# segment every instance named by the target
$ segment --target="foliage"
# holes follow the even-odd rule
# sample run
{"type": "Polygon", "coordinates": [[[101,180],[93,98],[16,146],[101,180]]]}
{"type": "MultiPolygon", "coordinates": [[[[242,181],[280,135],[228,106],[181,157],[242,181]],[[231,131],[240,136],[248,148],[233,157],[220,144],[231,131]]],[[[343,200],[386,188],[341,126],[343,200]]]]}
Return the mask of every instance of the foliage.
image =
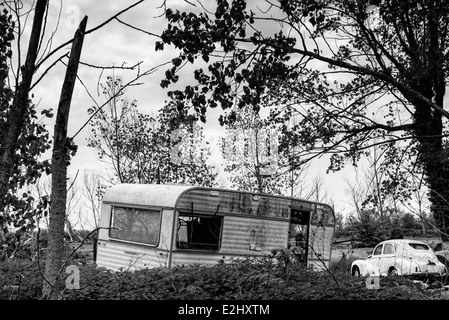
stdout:
{"type": "Polygon", "coordinates": [[[29,244],[26,240],[28,240],[24,229],[20,229],[15,232],[10,232],[6,234],[4,241],[0,241],[0,261],[4,261],[8,259],[12,260],[17,259],[30,259],[33,255],[35,250],[34,246],[29,244]]]}
{"type": "Polygon", "coordinates": [[[110,76],[103,87],[105,96],[112,99],[108,105],[109,109],[93,107],[88,111],[93,117],[88,145],[96,149],[100,158],[110,164],[118,181],[124,183],[166,183],[170,182],[212,186],[216,175],[206,163],[209,153],[208,147],[202,147],[204,137],[201,128],[195,124],[191,117],[184,118],[182,123],[177,123],[177,127],[173,128],[173,105],[168,105],[161,109],[157,118],[140,113],[137,109],[136,101],[131,101],[120,91],[122,87],[121,80],[110,76]]]}
{"type": "MultiPolygon", "coordinates": [[[[47,229],[35,230],[31,231],[24,228],[20,228],[15,231],[9,232],[5,235],[4,240],[0,239],[0,261],[21,259],[24,260],[28,259],[32,261],[37,260],[37,251],[38,247],[42,258],[45,251],[48,245],[49,234],[47,229]]],[[[83,238],[92,232],[85,230],[81,230],[76,232],[78,236],[83,238]]],[[[70,238],[69,232],[64,231],[64,237],[65,245],[67,245],[70,238]]],[[[95,233],[90,235],[87,241],[93,241],[95,238],[95,233]]]]}
{"type": "MultiPolygon", "coordinates": [[[[5,168],[1,168],[2,173],[7,171],[9,176],[7,184],[7,191],[0,204],[0,228],[7,230],[6,225],[31,229],[35,227],[35,217],[47,214],[48,206],[48,198],[36,199],[25,192],[20,192],[21,188],[33,183],[44,173],[50,174],[50,166],[48,160],[38,160],[40,156],[50,148],[50,139],[47,128],[42,122],[36,111],[36,107],[28,98],[27,100],[21,125],[20,134],[16,143],[17,147],[13,152],[14,161],[5,168]]],[[[12,125],[13,109],[13,102],[16,92],[12,88],[8,78],[11,66],[9,61],[12,57],[11,43],[14,39],[14,22],[11,14],[6,8],[0,12],[0,150],[2,154],[8,147],[9,132],[12,125]]],[[[42,117],[52,117],[51,109],[42,110],[42,117]]],[[[1,3],[0,10],[4,7],[5,3],[1,3]]]]}
{"type": "Polygon", "coordinates": [[[386,156],[384,169],[389,175],[382,190],[407,199],[410,193],[409,176],[425,173],[433,213],[441,230],[449,235],[449,208],[446,203],[449,198],[449,192],[446,187],[449,176],[447,161],[446,121],[449,116],[443,105],[448,73],[448,2],[432,0],[400,1],[377,1],[373,11],[371,1],[267,1],[253,8],[243,0],[218,0],[213,9],[182,11],[170,8],[166,10],[167,26],[155,50],[162,50],[169,44],[180,50],[179,57],[174,59],[161,84],[164,88],[180,80],[178,72],[186,63],[207,64],[207,68],[198,67],[194,72],[195,84],[190,83],[182,90],[174,90],[168,93],[180,110],[192,107],[201,120],[205,121],[206,109],[220,106],[226,112],[219,117],[222,124],[233,122],[241,108],[248,105],[257,111],[262,107],[273,107],[270,120],[280,124],[287,142],[298,148],[294,164],[299,165],[325,153],[331,154],[329,170],[339,170],[348,162],[356,164],[368,148],[377,145],[386,156]],[[298,122],[291,128],[284,123],[297,116],[298,122]]]}
{"type": "MultiPolygon", "coordinates": [[[[269,260],[255,262],[251,259],[242,259],[230,263],[207,266],[201,265],[178,266],[171,269],[164,268],[146,269],[132,272],[124,270],[115,272],[89,265],[80,266],[80,290],[65,290],[62,295],[63,299],[74,300],[113,300],[117,299],[132,300],[202,300],[206,299],[221,300],[280,300],[357,299],[361,300],[398,299],[432,299],[439,298],[436,294],[426,290],[420,285],[401,277],[391,278],[385,277],[380,280],[380,290],[368,290],[365,285],[365,278],[350,277],[348,272],[335,272],[338,285],[331,278],[327,272],[312,271],[294,264],[288,271],[269,260]]],[[[0,299],[39,299],[42,283],[39,279],[39,271],[36,263],[30,264],[23,261],[11,261],[0,265],[0,299]]]]}
{"type": "Polygon", "coordinates": [[[380,242],[387,239],[389,235],[383,230],[379,228],[379,224],[372,220],[367,221],[359,222],[354,223],[355,236],[361,247],[373,247],[380,242]]]}
{"type": "Polygon", "coordinates": [[[340,212],[336,212],[335,215],[335,232],[337,233],[341,231],[345,228],[345,222],[344,215],[340,212]]]}
{"type": "Polygon", "coordinates": [[[389,239],[394,239],[420,237],[439,237],[439,233],[431,226],[435,223],[431,217],[423,217],[418,220],[414,215],[406,212],[399,211],[392,213],[392,209],[385,210],[389,213],[381,217],[375,210],[366,210],[361,210],[359,217],[350,216],[343,229],[338,232],[339,237],[353,238],[356,242],[358,247],[372,247],[381,241],[389,239]]]}
{"type": "MultiPolygon", "coordinates": [[[[42,278],[37,263],[25,259],[23,260],[10,260],[0,263],[0,300],[21,300],[40,299],[42,290],[42,278]]],[[[43,264],[41,264],[41,270],[43,270],[43,264]]]]}
{"type": "Polygon", "coordinates": [[[401,216],[400,221],[401,219],[401,225],[404,227],[402,228],[411,229],[416,229],[420,228],[420,225],[413,215],[409,213],[405,213],[405,214],[401,216]]]}

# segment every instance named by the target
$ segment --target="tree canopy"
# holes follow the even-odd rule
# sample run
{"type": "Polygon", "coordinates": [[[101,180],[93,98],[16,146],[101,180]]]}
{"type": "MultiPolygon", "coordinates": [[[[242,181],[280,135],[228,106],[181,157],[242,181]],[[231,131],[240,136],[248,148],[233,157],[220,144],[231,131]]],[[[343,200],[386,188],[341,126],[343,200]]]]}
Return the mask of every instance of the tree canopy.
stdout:
{"type": "Polygon", "coordinates": [[[168,104],[159,110],[157,117],[142,113],[137,110],[137,101],[129,99],[125,94],[121,78],[113,75],[108,77],[103,87],[103,93],[110,103],[104,108],[91,107],[88,112],[92,115],[91,129],[88,141],[88,146],[95,148],[101,161],[105,162],[112,168],[114,179],[110,182],[131,183],[187,183],[195,185],[213,186],[217,174],[212,167],[207,164],[210,151],[204,140],[204,135],[200,126],[195,123],[194,118],[186,115],[175,124],[171,123],[176,119],[172,104],[168,104]]]}
{"type": "Polygon", "coordinates": [[[225,136],[220,143],[221,151],[224,161],[224,171],[229,173],[229,179],[232,188],[239,190],[280,195],[298,196],[308,198],[303,192],[306,184],[305,173],[308,165],[300,167],[290,168],[294,151],[289,148],[278,148],[278,141],[284,137],[278,137],[278,126],[267,119],[263,118],[249,106],[247,106],[239,110],[235,120],[225,126],[225,136]]]}
{"type": "Polygon", "coordinates": [[[368,148],[378,144],[385,156],[384,169],[391,178],[385,182],[385,191],[406,198],[411,188],[409,176],[425,173],[431,209],[446,240],[449,229],[449,191],[445,186],[449,178],[446,147],[446,125],[449,114],[444,105],[448,72],[448,40],[449,4],[441,0],[419,0],[405,1],[389,0],[367,1],[344,0],[270,1],[247,4],[244,0],[217,0],[213,8],[203,5],[193,6],[190,12],[170,8],[166,10],[167,26],[155,48],[162,51],[166,45],[172,45],[180,50],[179,57],[175,58],[161,83],[162,88],[179,81],[179,71],[188,63],[199,64],[193,75],[196,82],[180,90],[172,90],[169,94],[181,111],[191,107],[202,121],[206,121],[206,110],[220,106],[224,111],[219,119],[222,124],[234,121],[241,108],[249,104],[256,111],[265,107],[271,107],[271,121],[283,124],[293,117],[299,118],[294,127],[285,125],[281,126],[287,138],[283,142],[297,147],[296,161],[297,166],[324,153],[331,154],[329,170],[338,170],[349,161],[355,164],[368,148]]]}

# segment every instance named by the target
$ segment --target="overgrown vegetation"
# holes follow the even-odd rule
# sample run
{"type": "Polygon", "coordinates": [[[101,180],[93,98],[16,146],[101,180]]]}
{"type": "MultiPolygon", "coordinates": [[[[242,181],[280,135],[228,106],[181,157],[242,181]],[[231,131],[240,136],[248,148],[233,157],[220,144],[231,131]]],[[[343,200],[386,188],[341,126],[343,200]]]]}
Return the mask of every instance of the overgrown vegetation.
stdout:
{"type": "MultiPolygon", "coordinates": [[[[344,259],[337,263],[333,263],[328,271],[316,271],[302,267],[297,264],[276,263],[276,260],[268,259],[255,261],[251,259],[236,260],[230,263],[223,263],[209,266],[201,265],[178,266],[171,269],[164,268],[146,269],[133,272],[123,270],[116,272],[97,267],[92,264],[80,265],[78,258],[69,262],[78,264],[80,271],[80,290],[63,290],[61,298],[69,300],[108,300],[112,299],[123,300],[202,300],[206,299],[219,300],[276,300],[361,299],[365,300],[374,299],[417,299],[424,300],[441,298],[441,291],[435,286],[431,290],[424,288],[422,284],[402,277],[383,277],[380,281],[380,289],[372,290],[365,288],[366,277],[356,278],[349,275],[348,268],[352,259],[344,259]]],[[[27,260],[19,259],[0,263],[0,299],[41,299],[42,283],[38,263],[27,260]]]]}
{"type": "Polygon", "coordinates": [[[411,214],[400,211],[395,212],[382,216],[377,215],[373,210],[361,210],[359,217],[351,216],[344,222],[337,223],[335,237],[338,238],[353,239],[353,247],[372,247],[381,241],[391,239],[414,238],[414,237],[427,238],[431,237],[438,238],[440,237],[438,230],[434,228],[435,222],[431,215],[419,217],[418,218],[411,214]]]}

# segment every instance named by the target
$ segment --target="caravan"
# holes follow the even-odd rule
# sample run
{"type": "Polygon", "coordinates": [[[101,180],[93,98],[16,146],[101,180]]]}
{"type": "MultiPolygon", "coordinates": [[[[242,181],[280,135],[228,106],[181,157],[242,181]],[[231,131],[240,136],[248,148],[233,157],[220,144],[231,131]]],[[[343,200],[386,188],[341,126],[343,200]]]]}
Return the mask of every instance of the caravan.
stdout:
{"type": "Polygon", "coordinates": [[[329,205],[288,197],[275,196],[231,190],[180,185],[136,184],[119,184],[108,189],[103,198],[96,261],[98,266],[116,270],[122,269],[131,270],[142,268],[167,267],[189,264],[212,264],[235,257],[266,256],[276,249],[292,248],[307,266],[328,267],[330,262],[335,221],[334,212],[329,205]]]}

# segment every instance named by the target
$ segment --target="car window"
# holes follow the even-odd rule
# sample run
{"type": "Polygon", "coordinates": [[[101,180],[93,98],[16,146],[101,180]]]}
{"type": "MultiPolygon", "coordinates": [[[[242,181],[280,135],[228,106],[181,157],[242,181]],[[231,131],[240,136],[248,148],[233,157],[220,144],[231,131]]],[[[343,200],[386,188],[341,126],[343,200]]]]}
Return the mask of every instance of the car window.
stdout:
{"type": "Polygon", "coordinates": [[[418,243],[409,243],[409,247],[410,245],[413,249],[418,250],[426,250],[426,251],[430,249],[427,245],[418,243]]]}
{"type": "Polygon", "coordinates": [[[374,248],[373,255],[380,255],[382,251],[382,245],[378,245],[375,249],[374,248]]]}
{"type": "Polygon", "coordinates": [[[385,244],[384,246],[383,253],[386,254],[393,254],[394,252],[394,246],[391,244],[385,244]]]}

